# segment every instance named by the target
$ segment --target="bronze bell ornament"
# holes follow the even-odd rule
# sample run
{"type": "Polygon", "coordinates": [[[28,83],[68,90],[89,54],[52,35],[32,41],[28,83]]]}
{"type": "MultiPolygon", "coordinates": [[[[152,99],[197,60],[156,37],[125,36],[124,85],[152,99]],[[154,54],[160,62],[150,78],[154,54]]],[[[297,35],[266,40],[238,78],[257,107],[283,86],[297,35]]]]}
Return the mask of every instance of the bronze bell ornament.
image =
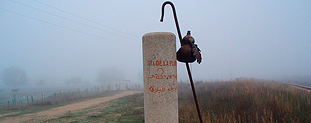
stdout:
{"type": "Polygon", "coordinates": [[[181,62],[190,63],[194,62],[196,59],[199,64],[200,64],[202,59],[201,55],[200,50],[196,44],[193,43],[195,43],[194,39],[191,35],[191,32],[189,31],[188,30],[187,34],[182,40],[180,49],[177,52],[177,60],[181,62]]]}

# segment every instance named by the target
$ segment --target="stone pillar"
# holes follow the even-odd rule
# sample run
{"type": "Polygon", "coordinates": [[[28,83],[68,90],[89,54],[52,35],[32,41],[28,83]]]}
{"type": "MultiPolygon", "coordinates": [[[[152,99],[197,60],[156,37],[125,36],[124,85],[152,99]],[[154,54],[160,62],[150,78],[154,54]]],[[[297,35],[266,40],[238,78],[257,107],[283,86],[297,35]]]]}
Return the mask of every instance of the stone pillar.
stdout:
{"type": "Polygon", "coordinates": [[[177,82],[177,72],[176,49],[176,38],[173,33],[165,32],[154,32],[145,34],[142,39],[143,49],[143,66],[144,88],[144,103],[145,123],[162,123],[167,122],[174,123],[178,123],[178,105],[177,82]]]}

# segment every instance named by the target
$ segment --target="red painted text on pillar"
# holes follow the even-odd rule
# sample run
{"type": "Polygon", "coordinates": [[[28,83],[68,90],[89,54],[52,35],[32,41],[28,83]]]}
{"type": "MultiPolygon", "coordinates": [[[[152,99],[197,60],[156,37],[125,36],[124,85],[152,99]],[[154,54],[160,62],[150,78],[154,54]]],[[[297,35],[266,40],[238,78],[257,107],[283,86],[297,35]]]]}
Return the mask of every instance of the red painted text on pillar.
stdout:
{"type": "Polygon", "coordinates": [[[177,62],[175,61],[164,61],[158,60],[160,61],[148,61],[148,66],[177,66],[177,62]]]}

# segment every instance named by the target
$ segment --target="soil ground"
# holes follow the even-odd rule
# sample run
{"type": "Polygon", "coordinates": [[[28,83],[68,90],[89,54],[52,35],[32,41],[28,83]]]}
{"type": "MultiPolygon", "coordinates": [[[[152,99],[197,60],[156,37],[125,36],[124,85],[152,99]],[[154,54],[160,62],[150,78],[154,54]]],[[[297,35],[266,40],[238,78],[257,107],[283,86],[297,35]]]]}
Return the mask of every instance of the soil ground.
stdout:
{"type": "Polygon", "coordinates": [[[103,97],[85,101],[67,105],[43,111],[32,113],[22,115],[13,117],[9,117],[1,118],[0,121],[2,123],[12,123],[31,122],[43,122],[48,120],[57,118],[66,117],[67,112],[68,113],[72,113],[81,111],[84,109],[96,106],[100,106],[101,108],[105,108],[106,105],[103,103],[122,97],[130,95],[137,93],[141,93],[142,92],[133,91],[130,91],[108,97],[103,97]]]}

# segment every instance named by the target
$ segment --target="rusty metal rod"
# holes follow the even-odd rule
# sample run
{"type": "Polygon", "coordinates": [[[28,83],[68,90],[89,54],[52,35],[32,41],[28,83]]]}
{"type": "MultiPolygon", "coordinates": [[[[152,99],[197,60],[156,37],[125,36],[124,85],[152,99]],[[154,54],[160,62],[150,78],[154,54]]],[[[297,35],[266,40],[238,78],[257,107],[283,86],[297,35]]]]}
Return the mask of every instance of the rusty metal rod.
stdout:
{"type": "Polygon", "coordinates": [[[199,107],[199,104],[198,103],[196,94],[194,85],[191,73],[188,62],[184,64],[186,64],[186,65],[189,78],[192,90],[195,102],[198,115],[200,122],[201,123],[203,122],[199,107]]]}
{"type": "MultiPolygon", "coordinates": [[[[162,6],[162,13],[161,17],[160,22],[163,22],[164,14],[164,9],[166,4],[167,4],[171,5],[173,12],[175,23],[179,39],[180,39],[180,44],[182,44],[182,38],[180,30],[179,25],[177,18],[176,11],[174,6],[172,2],[168,1],[167,1],[163,3],[162,6]]],[[[188,62],[184,63],[186,64],[188,74],[192,90],[195,102],[198,115],[200,122],[201,123],[203,123],[202,117],[200,111],[200,109],[198,103],[196,94],[195,89],[193,82],[192,76],[191,73],[188,62]]]]}

